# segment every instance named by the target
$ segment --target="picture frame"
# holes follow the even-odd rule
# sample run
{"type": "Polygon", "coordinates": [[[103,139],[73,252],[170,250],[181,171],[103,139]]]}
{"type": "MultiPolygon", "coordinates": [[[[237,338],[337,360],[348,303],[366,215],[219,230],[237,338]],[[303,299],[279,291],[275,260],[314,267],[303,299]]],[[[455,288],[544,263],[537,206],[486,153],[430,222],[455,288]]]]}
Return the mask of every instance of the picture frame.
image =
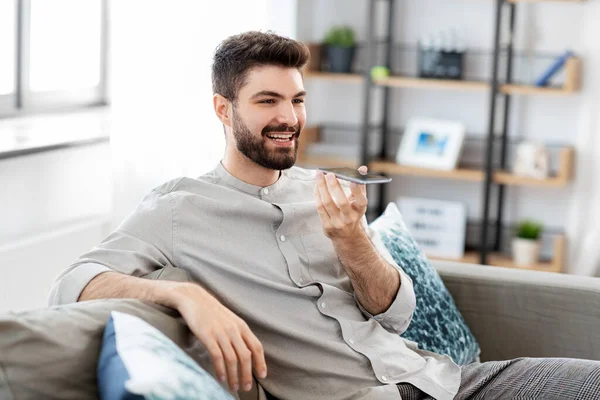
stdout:
{"type": "Polygon", "coordinates": [[[434,199],[399,196],[396,201],[407,228],[419,246],[428,257],[434,257],[459,260],[464,256],[466,239],[467,217],[467,206],[464,202],[449,201],[434,199]]]}
{"type": "Polygon", "coordinates": [[[421,118],[412,118],[407,123],[396,157],[396,162],[403,165],[444,170],[451,170],[456,168],[460,155],[462,151],[466,128],[461,122],[448,120],[421,118]]]}

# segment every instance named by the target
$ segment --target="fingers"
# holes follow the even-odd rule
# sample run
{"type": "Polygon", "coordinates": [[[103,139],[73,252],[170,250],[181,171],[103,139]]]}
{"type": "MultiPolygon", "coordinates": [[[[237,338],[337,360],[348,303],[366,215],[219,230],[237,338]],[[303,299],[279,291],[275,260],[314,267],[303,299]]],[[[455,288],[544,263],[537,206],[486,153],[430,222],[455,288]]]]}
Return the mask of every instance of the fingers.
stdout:
{"type": "MultiPolygon", "coordinates": [[[[367,207],[366,188],[362,185],[351,184],[351,193],[347,194],[335,174],[329,173],[325,175],[320,171],[316,173],[315,196],[316,208],[325,232],[328,237],[335,238],[351,237],[355,234],[358,221],[364,216],[367,207]]],[[[366,172],[366,167],[361,167],[361,171],[366,172]]]]}
{"type": "MultiPolygon", "coordinates": [[[[217,378],[222,382],[228,382],[231,392],[237,392],[241,386],[244,391],[248,391],[252,388],[253,377],[252,371],[253,359],[256,366],[256,374],[261,379],[266,377],[267,369],[262,345],[244,321],[233,315],[227,315],[227,319],[218,319],[211,329],[205,326],[197,330],[193,330],[198,338],[205,346],[212,360],[217,378]]],[[[191,327],[196,324],[190,324],[191,327]]]]}
{"type": "Polygon", "coordinates": [[[227,371],[223,354],[220,346],[215,339],[206,337],[199,337],[202,335],[197,335],[201,341],[205,346],[210,356],[214,366],[216,375],[220,382],[225,382],[227,379],[227,371]]]}
{"type": "Polygon", "coordinates": [[[224,359],[227,372],[227,377],[231,391],[237,392],[239,388],[238,377],[238,358],[236,353],[233,347],[231,342],[231,338],[227,335],[218,335],[217,340],[221,349],[224,359]]]}
{"type": "Polygon", "coordinates": [[[320,172],[317,176],[316,194],[321,198],[317,198],[322,204],[332,221],[339,220],[344,223],[352,219],[353,212],[352,203],[356,204],[359,212],[367,203],[366,196],[366,190],[363,185],[356,185],[352,182],[351,186],[352,194],[348,197],[334,174],[328,174],[323,176],[320,172]]]}
{"type": "MultiPolygon", "coordinates": [[[[364,165],[360,167],[359,166],[358,170],[360,174],[366,175],[368,171],[368,167],[364,165]]],[[[364,185],[358,185],[360,189],[366,198],[366,185],[362,184],[364,185]]]]}
{"type": "Polygon", "coordinates": [[[242,338],[248,348],[251,352],[255,371],[257,376],[262,379],[267,376],[267,368],[264,354],[264,350],[262,345],[256,336],[252,333],[250,329],[246,326],[242,331],[242,338]]]}
{"type": "Polygon", "coordinates": [[[249,391],[252,386],[253,378],[252,374],[253,360],[257,376],[262,379],[266,377],[266,365],[263,348],[260,342],[244,322],[240,322],[240,334],[233,337],[232,343],[237,355],[240,367],[241,384],[244,391],[249,391]]]}
{"type": "Polygon", "coordinates": [[[320,194],[320,190],[318,184],[317,184],[314,191],[315,193],[315,197],[317,212],[319,215],[321,219],[323,225],[326,230],[330,228],[331,226],[330,221],[331,223],[330,217],[324,205],[320,194]]]}
{"type": "MultiPolygon", "coordinates": [[[[352,182],[351,186],[351,190],[352,194],[351,199],[352,203],[360,210],[367,207],[368,203],[366,192],[366,185],[360,185],[352,182]]],[[[368,167],[364,165],[358,168],[359,173],[366,175],[368,171],[368,167]]]]}
{"type": "Polygon", "coordinates": [[[232,339],[232,344],[234,349],[237,356],[236,364],[238,360],[239,361],[241,385],[244,391],[249,391],[252,386],[252,354],[241,337],[236,335],[232,339]]]}
{"type": "MultiPolygon", "coordinates": [[[[329,189],[326,180],[332,178],[327,178],[322,176],[317,176],[317,188],[319,193],[320,199],[322,206],[327,213],[329,217],[329,224],[339,229],[341,220],[340,219],[341,214],[339,209],[332,197],[329,189]]],[[[332,177],[337,180],[334,175],[331,174],[332,177]]]]}
{"type": "Polygon", "coordinates": [[[337,207],[335,205],[327,187],[326,178],[322,173],[318,172],[317,175],[317,179],[316,190],[321,203],[326,212],[331,217],[335,215],[337,211],[337,207]]]}
{"type": "Polygon", "coordinates": [[[343,214],[348,215],[352,211],[350,203],[348,198],[346,194],[342,188],[337,178],[334,174],[327,174],[325,178],[326,182],[327,189],[330,195],[333,200],[335,205],[341,210],[343,214]]]}
{"type": "Polygon", "coordinates": [[[352,199],[352,203],[360,210],[368,206],[368,201],[366,195],[366,190],[363,189],[365,185],[360,185],[353,183],[351,185],[352,199]]]}
{"type": "Polygon", "coordinates": [[[183,292],[182,300],[178,301],[177,309],[184,318],[191,330],[206,348],[212,360],[217,378],[222,382],[228,381],[231,391],[237,392],[240,384],[240,374],[242,388],[247,391],[251,389],[253,380],[252,373],[253,360],[256,370],[256,376],[261,379],[266,378],[267,370],[263,348],[260,342],[244,321],[217,301],[214,297],[198,286],[193,285],[183,292]]]}
{"type": "MultiPolygon", "coordinates": [[[[217,335],[218,349],[213,350],[219,361],[218,353],[221,352],[219,371],[215,363],[215,369],[218,375],[224,382],[225,373],[231,391],[236,392],[241,388],[245,391],[250,391],[253,381],[253,363],[255,367],[257,376],[262,379],[266,377],[267,371],[263,348],[260,342],[243,321],[238,326],[232,325],[224,333],[217,335]]],[[[213,363],[216,361],[213,357],[213,363]]]]}

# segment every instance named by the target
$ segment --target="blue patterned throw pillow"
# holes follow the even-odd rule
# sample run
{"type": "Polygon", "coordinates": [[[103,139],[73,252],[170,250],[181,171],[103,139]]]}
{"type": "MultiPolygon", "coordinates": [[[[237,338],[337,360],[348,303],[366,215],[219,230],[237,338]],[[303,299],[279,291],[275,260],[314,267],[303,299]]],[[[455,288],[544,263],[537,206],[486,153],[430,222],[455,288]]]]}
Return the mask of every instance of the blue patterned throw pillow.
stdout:
{"type": "Polygon", "coordinates": [[[161,332],[138,317],[123,313],[113,311],[104,332],[102,347],[97,370],[100,400],[185,400],[189,399],[224,400],[235,399],[227,392],[206,372],[172,341],[161,332]]]}
{"type": "Polygon", "coordinates": [[[480,348],[475,338],[466,324],[451,295],[445,287],[441,278],[420,249],[408,230],[395,203],[390,203],[383,214],[370,224],[371,228],[379,234],[383,242],[395,261],[413,281],[416,298],[416,307],[411,324],[402,336],[407,339],[419,343],[420,348],[429,351],[450,356],[458,365],[464,365],[476,361],[480,353],[480,348]]]}

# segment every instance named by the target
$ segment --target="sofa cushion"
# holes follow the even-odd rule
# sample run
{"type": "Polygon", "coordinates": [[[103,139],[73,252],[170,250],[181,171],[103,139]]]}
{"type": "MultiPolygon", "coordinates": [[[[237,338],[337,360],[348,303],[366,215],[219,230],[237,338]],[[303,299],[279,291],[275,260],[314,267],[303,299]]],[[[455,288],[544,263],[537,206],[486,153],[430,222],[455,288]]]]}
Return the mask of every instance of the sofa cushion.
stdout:
{"type": "Polygon", "coordinates": [[[478,343],[468,327],[439,275],[422,252],[408,230],[395,203],[390,203],[383,214],[369,225],[379,235],[396,262],[413,281],[416,298],[416,307],[411,324],[402,336],[407,339],[418,343],[420,348],[440,354],[445,354],[449,356],[459,365],[467,364],[477,360],[480,350],[478,343]]]}
{"type": "Polygon", "coordinates": [[[174,311],[158,306],[136,300],[121,299],[90,301],[30,311],[0,315],[0,399],[68,399],[81,400],[98,398],[98,391],[96,381],[96,367],[101,346],[102,336],[111,311],[115,310],[139,317],[162,332],[182,348],[193,349],[192,336],[187,327],[174,311]]]}
{"type": "Polygon", "coordinates": [[[101,400],[179,399],[233,400],[232,396],[220,386],[218,382],[200,367],[172,341],[159,331],[138,317],[119,312],[113,311],[104,332],[102,348],[98,363],[98,386],[101,400]]]}

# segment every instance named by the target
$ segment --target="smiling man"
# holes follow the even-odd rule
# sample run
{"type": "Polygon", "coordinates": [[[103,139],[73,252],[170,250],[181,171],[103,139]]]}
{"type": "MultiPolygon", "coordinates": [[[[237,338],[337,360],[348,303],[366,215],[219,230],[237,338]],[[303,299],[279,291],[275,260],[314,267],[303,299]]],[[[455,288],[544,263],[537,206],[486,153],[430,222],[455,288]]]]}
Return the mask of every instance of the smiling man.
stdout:
{"type": "Polygon", "coordinates": [[[227,145],[224,157],[214,170],[195,179],[179,178],[154,189],[114,233],[60,274],[51,292],[51,305],[103,298],[138,298],[177,309],[209,353],[217,377],[243,398],[252,389],[254,398],[264,399],[268,393],[280,399],[302,400],[463,398],[486,399],[525,398],[595,398],[600,378],[600,363],[578,360],[524,359],[469,365],[460,369],[449,357],[424,351],[399,336],[408,328],[416,305],[411,279],[397,266],[377,236],[364,222],[367,202],[365,186],[341,184],[331,173],[326,176],[294,166],[306,119],[302,69],[309,59],[308,49],[299,42],[270,33],[250,32],[227,38],[216,50],[213,67],[214,110],[224,127],[227,145]],[[187,272],[193,283],[141,279],[145,274],[174,267],[187,272]]]}

